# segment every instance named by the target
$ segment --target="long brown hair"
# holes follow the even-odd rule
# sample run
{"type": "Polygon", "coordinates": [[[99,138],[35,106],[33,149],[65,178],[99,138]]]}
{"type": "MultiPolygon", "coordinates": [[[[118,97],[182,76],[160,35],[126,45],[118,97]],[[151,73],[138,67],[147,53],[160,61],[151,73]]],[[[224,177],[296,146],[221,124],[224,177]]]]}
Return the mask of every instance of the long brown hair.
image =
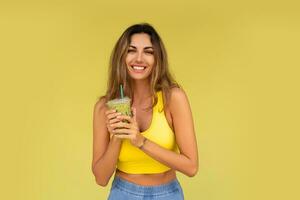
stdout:
{"type": "Polygon", "coordinates": [[[131,84],[131,78],[128,74],[126,65],[125,60],[131,40],[131,35],[138,33],[145,33],[149,35],[153,46],[154,52],[155,63],[150,76],[150,82],[151,94],[153,98],[154,96],[154,101],[150,109],[154,107],[157,103],[157,97],[156,92],[161,90],[165,99],[164,104],[164,108],[168,105],[170,97],[170,89],[176,87],[180,88],[180,86],[175,80],[172,76],[169,70],[167,54],[165,47],[160,37],[157,32],[153,27],[153,26],[147,23],[141,23],[130,26],[126,29],[120,37],[115,45],[111,54],[109,66],[109,78],[108,78],[106,94],[99,98],[105,98],[106,101],[120,97],[120,92],[119,87],[121,83],[124,87],[124,91],[125,95],[132,99],[134,98],[133,88],[131,84]]]}

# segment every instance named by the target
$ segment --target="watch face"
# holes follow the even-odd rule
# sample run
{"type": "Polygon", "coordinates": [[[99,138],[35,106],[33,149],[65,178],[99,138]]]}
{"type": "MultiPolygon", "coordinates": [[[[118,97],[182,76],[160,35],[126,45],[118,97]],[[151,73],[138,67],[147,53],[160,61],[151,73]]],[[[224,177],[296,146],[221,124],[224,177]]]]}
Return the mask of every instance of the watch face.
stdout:
{"type": "Polygon", "coordinates": [[[141,149],[144,145],[146,140],[148,139],[145,137],[144,138],[143,142],[139,147],[137,147],[141,149]]]}

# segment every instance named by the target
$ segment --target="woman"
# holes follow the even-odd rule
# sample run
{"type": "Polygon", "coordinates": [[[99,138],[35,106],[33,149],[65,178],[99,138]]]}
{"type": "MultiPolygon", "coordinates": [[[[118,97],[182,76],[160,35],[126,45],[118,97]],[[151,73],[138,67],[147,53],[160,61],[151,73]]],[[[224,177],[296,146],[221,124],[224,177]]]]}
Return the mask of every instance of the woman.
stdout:
{"type": "Polygon", "coordinates": [[[160,199],[169,200],[184,199],[182,189],[176,177],[176,170],[190,177],[195,176],[198,170],[198,161],[197,146],[192,115],[187,96],[184,91],[174,80],[169,71],[166,50],[158,34],[151,25],[144,23],[133,25],[126,29],[117,42],[113,50],[111,58],[107,92],[105,96],[101,97],[94,107],[93,130],[93,153],[92,170],[97,183],[102,186],[106,186],[115,171],[114,178],[108,199],[112,200],[133,199],[160,199]],[[133,116],[126,116],[106,107],[105,103],[110,99],[120,98],[119,87],[122,83],[124,87],[124,92],[131,100],[133,116]]]}

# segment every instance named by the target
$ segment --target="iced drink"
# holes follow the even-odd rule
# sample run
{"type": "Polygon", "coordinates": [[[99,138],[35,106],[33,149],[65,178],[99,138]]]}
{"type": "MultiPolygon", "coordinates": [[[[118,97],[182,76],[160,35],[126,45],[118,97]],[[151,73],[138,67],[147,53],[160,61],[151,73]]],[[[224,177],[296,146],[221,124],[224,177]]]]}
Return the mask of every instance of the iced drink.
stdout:
{"type": "MultiPolygon", "coordinates": [[[[105,104],[111,109],[115,109],[115,110],[123,115],[132,116],[131,109],[131,99],[127,97],[124,96],[123,86],[121,84],[120,87],[120,94],[121,98],[117,98],[109,101],[105,104]]],[[[123,122],[127,122],[128,124],[128,121],[124,119],[123,122]]]]}
{"type": "Polygon", "coordinates": [[[106,103],[107,105],[110,109],[114,109],[118,112],[122,113],[122,115],[132,116],[130,103],[131,101],[131,99],[127,97],[123,97],[125,98],[115,99],[111,100],[106,103]]]}

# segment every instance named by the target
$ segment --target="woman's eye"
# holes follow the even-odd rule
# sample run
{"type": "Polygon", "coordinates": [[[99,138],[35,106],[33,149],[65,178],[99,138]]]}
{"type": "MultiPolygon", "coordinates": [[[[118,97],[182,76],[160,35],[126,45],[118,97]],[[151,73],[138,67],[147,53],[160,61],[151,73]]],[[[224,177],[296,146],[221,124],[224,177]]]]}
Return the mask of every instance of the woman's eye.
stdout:
{"type": "Polygon", "coordinates": [[[128,53],[130,52],[134,52],[134,50],[130,49],[129,48],[128,53]]]}
{"type": "Polygon", "coordinates": [[[149,54],[153,54],[155,52],[151,51],[146,51],[145,53],[149,54]]]}

